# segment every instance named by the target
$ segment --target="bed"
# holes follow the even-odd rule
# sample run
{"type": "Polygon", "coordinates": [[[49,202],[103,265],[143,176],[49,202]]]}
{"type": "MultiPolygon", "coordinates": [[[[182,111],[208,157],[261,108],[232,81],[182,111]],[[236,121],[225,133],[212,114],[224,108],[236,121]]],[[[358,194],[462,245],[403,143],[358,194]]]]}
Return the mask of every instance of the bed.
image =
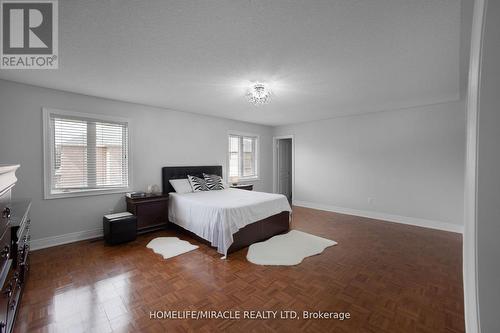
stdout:
{"type": "Polygon", "coordinates": [[[169,221],[201,239],[210,245],[217,248],[218,252],[224,255],[231,253],[255,243],[288,231],[291,208],[285,196],[279,194],[275,194],[235,189],[187,193],[180,194],[176,192],[168,180],[186,178],[188,174],[200,177],[204,173],[222,176],[222,166],[189,166],[187,167],[162,167],[162,177],[163,193],[169,193],[169,221]]]}

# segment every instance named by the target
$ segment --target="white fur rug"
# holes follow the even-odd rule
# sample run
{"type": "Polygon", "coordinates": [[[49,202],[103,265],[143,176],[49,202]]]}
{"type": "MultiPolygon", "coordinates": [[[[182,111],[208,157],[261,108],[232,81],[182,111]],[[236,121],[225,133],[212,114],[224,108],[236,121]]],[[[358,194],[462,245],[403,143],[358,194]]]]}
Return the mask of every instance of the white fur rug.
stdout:
{"type": "Polygon", "coordinates": [[[296,230],[292,230],[285,234],[275,236],[263,242],[252,244],[249,248],[246,259],[255,264],[262,265],[281,265],[290,266],[299,264],[306,257],[322,253],[325,248],[338,244],[331,240],[312,235],[307,233],[296,230]]]}
{"type": "Polygon", "coordinates": [[[198,246],[190,244],[189,242],[180,239],[176,237],[159,237],[153,239],[147,244],[147,248],[151,249],[156,253],[162,255],[164,259],[166,259],[194,250],[198,248],[198,246]]]}

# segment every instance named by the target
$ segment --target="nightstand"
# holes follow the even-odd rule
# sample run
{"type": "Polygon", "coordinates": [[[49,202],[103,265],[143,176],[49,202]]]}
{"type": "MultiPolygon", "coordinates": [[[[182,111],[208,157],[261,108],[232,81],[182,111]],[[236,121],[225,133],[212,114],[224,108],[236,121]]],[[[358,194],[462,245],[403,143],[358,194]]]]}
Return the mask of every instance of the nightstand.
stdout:
{"type": "Polygon", "coordinates": [[[163,229],[168,225],[168,194],[164,195],[147,195],[146,197],[133,199],[126,197],[127,211],[133,214],[137,217],[137,233],[140,234],[151,231],[163,229]]]}
{"type": "Polygon", "coordinates": [[[253,189],[253,184],[239,184],[237,185],[230,185],[230,188],[240,189],[252,191],[253,189]]]}

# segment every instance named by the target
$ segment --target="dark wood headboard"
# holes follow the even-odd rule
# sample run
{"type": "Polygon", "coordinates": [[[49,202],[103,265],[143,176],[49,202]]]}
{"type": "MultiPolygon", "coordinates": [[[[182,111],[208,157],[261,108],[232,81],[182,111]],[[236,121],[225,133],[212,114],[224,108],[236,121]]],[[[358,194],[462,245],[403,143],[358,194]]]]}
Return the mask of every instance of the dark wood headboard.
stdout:
{"type": "Polygon", "coordinates": [[[162,190],[164,194],[175,191],[169,181],[171,179],[180,179],[185,178],[189,175],[195,176],[203,178],[203,173],[209,174],[213,174],[218,175],[222,177],[222,166],[177,166],[173,167],[162,167],[162,190]]]}

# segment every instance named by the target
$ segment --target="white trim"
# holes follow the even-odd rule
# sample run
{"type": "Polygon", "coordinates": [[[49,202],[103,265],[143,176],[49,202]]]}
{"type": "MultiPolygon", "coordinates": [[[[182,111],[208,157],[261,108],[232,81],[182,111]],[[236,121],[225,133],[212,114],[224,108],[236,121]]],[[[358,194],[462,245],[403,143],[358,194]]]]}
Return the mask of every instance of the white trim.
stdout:
{"type": "Polygon", "coordinates": [[[403,216],[372,211],[368,211],[323,204],[304,201],[294,201],[292,205],[303,207],[333,212],[337,213],[357,216],[379,220],[415,226],[440,230],[458,233],[463,233],[463,226],[457,225],[450,223],[423,219],[403,216]]]}
{"type": "Polygon", "coordinates": [[[125,193],[129,191],[133,188],[132,179],[131,128],[131,120],[127,118],[98,114],[87,113],[42,107],[42,122],[43,168],[43,189],[44,199],[54,199],[100,195],[120,193],[125,193]],[[128,182],[128,186],[126,187],[104,189],[87,189],[62,193],[51,193],[51,183],[52,163],[51,159],[53,146],[50,143],[49,136],[51,132],[50,127],[50,114],[56,114],[58,115],[98,121],[106,121],[127,124],[128,140],[127,144],[128,182]]]}
{"type": "Polygon", "coordinates": [[[251,177],[244,177],[240,178],[238,183],[250,183],[261,180],[260,171],[261,173],[261,157],[260,159],[261,144],[260,135],[258,134],[233,130],[227,130],[227,136],[226,141],[227,139],[226,156],[226,177],[222,177],[229,183],[229,136],[231,135],[240,136],[255,137],[257,141],[256,148],[255,156],[256,160],[256,172],[257,176],[251,177]]]}
{"type": "Polygon", "coordinates": [[[292,139],[292,199],[295,195],[295,140],[294,135],[281,135],[279,136],[274,136],[273,139],[273,193],[277,193],[278,189],[278,171],[277,166],[278,162],[277,155],[277,148],[278,150],[277,141],[280,139],[292,139]]]}
{"type": "Polygon", "coordinates": [[[32,240],[30,247],[32,251],[37,250],[55,246],[66,244],[89,239],[98,238],[103,236],[103,228],[77,232],[76,232],[55,236],[32,240]]]}
{"type": "Polygon", "coordinates": [[[478,133],[478,122],[480,106],[480,87],[484,25],[487,4],[487,0],[476,0],[474,6],[471,39],[470,61],[468,83],[467,114],[467,128],[464,206],[464,226],[463,249],[463,273],[465,320],[466,332],[471,333],[476,333],[480,332],[480,324],[478,294],[477,247],[477,155],[478,133]]]}
{"type": "Polygon", "coordinates": [[[16,183],[17,182],[16,171],[20,166],[21,165],[0,165],[0,196],[1,196],[12,188],[16,183]]]}
{"type": "Polygon", "coordinates": [[[44,197],[45,200],[49,200],[65,198],[77,197],[81,197],[101,195],[116,194],[126,193],[130,191],[131,187],[130,186],[126,188],[98,189],[86,189],[82,190],[65,192],[57,193],[51,193],[47,196],[44,197]]]}

